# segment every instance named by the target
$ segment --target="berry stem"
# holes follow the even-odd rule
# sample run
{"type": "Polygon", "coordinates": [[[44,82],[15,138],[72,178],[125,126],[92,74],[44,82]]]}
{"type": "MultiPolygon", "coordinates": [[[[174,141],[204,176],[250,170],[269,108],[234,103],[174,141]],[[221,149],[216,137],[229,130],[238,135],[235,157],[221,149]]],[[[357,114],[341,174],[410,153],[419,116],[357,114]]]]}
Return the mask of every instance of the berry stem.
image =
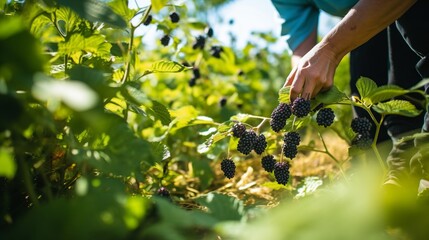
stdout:
{"type": "Polygon", "coordinates": [[[268,119],[266,118],[262,120],[260,124],[256,127],[257,132],[259,133],[260,128],[262,127],[265,122],[267,122],[268,119]]]}
{"type": "Polygon", "coordinates": [[[290,130],[294,131],[295,129],[295,122],[297,117],[295,116],[294,116],[292,124],[292,129],[290,130]]]}
{"type": "MultiPolygon", "coordinates": [[[[347,179],[347,178],[344,170],[340,161],[330,152],[322,135],[320,131],[318,131],[318,135],[321,140],[322,143],[324,148],[324,151],[318,150],[318,152],[324,153],[326,154],[335,162],[339,169],[341,174],[346,181],[347,179]]],[[[313,151],[317,151],[315,148],[313,151]]]]}

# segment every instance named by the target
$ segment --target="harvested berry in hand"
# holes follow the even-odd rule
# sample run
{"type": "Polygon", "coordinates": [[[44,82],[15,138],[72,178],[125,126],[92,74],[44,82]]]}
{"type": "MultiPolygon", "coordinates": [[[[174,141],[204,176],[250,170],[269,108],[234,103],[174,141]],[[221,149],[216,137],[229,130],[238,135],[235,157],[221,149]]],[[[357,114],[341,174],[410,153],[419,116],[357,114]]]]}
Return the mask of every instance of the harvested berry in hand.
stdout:
{"type": "Polygon", "coordinates": [[[207,27],[205,30],[206,36],[209,38],[213,37],[214,33],[213,29],[211,27],[207,27]]]}
{"type": "Polygon", "coordinates": [[[352,118],[351,126],[352,130],[356,133],[361,134],[365,134],[370,132],[372,126],[371,121],[364,117],[358,117],[353,119],[352,118]]]}
{"type": "Polygon", "coordinates": [[[257,138],[257,134],[252,130],[247,130],[240,138],[240,139],[237,146],[237,150],[242,153],[246,155],[248,155],[253,149],[258,137],[257,138]]]}
{"type": "Polygon", "coordinates": [[[283,148],[282,150],[285,157],[292,159],[296,156],[298,152],[297,147],[297,145],[290,144],[286,143],[284,143],[283,148]]]}
{"type": "Polygon", "coordinates": [[[311,109],[310,100],[305,99],[301,97],[299,97],[294,100],[291,109],[292,107],[292,114],[293,114],[297,117],[301,118],[306,116],[310,113],[311,109]]]}
{"type": "Polygon", "coordinates": [[[170,37],[169,35],[164,35],[160,40],[162,45],[164,46],[168,46],[169,43],[171,38],[170,37]]]}
{"type": "Polygon", "coordinates": [[[169,15],[170,17],[170,19],[172,23],[176,23],[179,22],[180,18],[179,14],[177,12],[173,12],[169,15]]]}
{"type": "Polygon", "coordinates": [[[246,128],[245,125],[239,122],[237,123],[235,123],[232,128],[233,136],[239,138],[246,132],[246,128]]]}
{"type": "Polygon", "coordinates": [[[282,129],[283,129],[286,123],[286,121],[291,115],[291,110],[290,105],[289,105],[285,103],[280,103],[273,111],[271,114],[270,126],[273,131],[278,132],[282,129]]]}
{"type": "Polygon", "coordinates": [[[286,162],[277,162],[274,167],[274,175],[276,179],[277,183],[285,185],[287,184],[289,177],[289,164],[286,162]]]}
{"type": "Polygon", "coordinates": [[[370,148],[373,140],[372,140],[370,135],[368,131],[367,133],[361,134],[357,134],[353,140],[352,141],[352,146],[356,146],[359,149],[364,150],[370,148]]]}
{"type": "Polygon", "coordinates": [[[267,146],[267,144],[265,136],[262,134],[260,134],[257,138],[257,139],[254,145],[254,150],[256,153],[260,155],[261,154],[264,152],[267,146]]]}
{"type": "Polygon", "coordinates": [[[212,46],[210,50],[212,56],[216,58],[220,58],[221,57],[220,55],[223,51],[223,50],[222,46],[212,46]]]}
{"type": "Polygon", "coordinates": [[[332,125],[333,122],[335,117],[334,111],[330,108],[323,108],[319,110],[316,117],[316,121],[320,127],[321,126],[327,127],[331,125],[332,125]]]}
{"type": "Polygon", "coordinates": [[[284,138],[284,140],[285,144],[294,145],[296,146],[300,144],[300,136],[298,132],[293,131],[285,133],[284,138]]]}
{"type": "Polygon", "coordinates": [[[227,159],[222,160],[221,165],[221,169],[223,172],[225,176],[225,177],[229,178],[229,179],[234,177],[236,168],[235,164],[232,160],[227,158],[227,159]]]}
{"type": "Polygon", "coordinates": [[[204,36],[200,35],[195,38],[195,42],[194,42],[193,47],[194,51],[196,49],[204,49],[205,45],[206,39],[204,36]]]}
{"type": "Polygon", "coordinates": [[[276,165],[276,160],[275,160],[273,155],[266,155],[268,156],[264,156],[261,160],[261,164],[265,171],[270,172],[272,172],[274,169],[275,163],[276,165]]]}
{"type": "Polygon", "coordinates": [[[148,15],[146,19],[143,24],[147,26],[148,25],[151,23],[153,18],[152,15],[148,15]]]}

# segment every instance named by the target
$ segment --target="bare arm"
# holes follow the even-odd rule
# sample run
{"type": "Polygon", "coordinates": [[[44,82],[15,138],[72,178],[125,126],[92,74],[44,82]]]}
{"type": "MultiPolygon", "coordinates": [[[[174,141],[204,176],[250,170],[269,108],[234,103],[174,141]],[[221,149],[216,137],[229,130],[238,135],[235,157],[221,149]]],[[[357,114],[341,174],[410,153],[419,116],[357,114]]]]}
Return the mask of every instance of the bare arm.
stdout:
{"type": "Polygon", "coordinates": [[[293,51],[291,61],[292,67],[296,67],[303,56],[308,52],[316,45],[317,41],[317,28],[316,28],[310,33],[309,37],[305,40],[293,51]]]}
{"type": "Polygon", "coordinates": [[[326,36],[298,61],[286,80],[286,85],[291,85],[291,90],[290,95],[292,100],[300,95],[306,98],[314,97],[318,92],[329,89],[333,83],[333,78],[336,68],[343,57],[352,50],[365,42],[392,23],[410,8],[417,0],[393,0],[389,1],[381,0],[360,0],[348,13],[326,36]]]}

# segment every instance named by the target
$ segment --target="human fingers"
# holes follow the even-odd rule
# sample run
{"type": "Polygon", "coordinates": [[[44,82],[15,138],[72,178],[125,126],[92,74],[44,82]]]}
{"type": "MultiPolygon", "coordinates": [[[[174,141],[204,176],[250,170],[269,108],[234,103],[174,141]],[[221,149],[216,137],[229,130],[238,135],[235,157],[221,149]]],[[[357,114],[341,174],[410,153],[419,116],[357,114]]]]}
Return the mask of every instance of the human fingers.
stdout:
{"type": "Polygon", "coordinates": [[[295,76],[290,86],[291,86],[290,93],[290,100],[293,101],[299,96],[301,95],[304,86],[305,80],[305,79],[303,75],[299,74],[299,72],[295,73],[295,76]]]}

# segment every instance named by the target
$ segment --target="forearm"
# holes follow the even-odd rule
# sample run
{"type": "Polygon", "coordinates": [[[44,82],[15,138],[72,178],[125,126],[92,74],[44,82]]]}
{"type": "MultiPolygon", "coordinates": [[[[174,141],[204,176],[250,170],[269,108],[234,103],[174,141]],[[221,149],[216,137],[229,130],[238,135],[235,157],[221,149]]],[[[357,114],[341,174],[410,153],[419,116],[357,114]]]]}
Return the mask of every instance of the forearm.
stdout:
{"type": "Polygon", "coordinates": [[[317,41],[317,28],[315,28],[307,38],[293,51],[291,60],[292,66],[293,67],[295,67],[298,63],[300,59],[316,45],[317,41]]]}
{"type": "Polygon", "coordinates": [[[361,45],[388,26],[398,18],[412,6],[417,0],[393,0],[389,1],[381,0],[361,0],[353,7],[337,26],[332,29],[322,40],[318,45],[319,48],[327,48],[327,51],[330,51],[337,60],[338,63],[344,56],[355,48],[361,45]]]}

